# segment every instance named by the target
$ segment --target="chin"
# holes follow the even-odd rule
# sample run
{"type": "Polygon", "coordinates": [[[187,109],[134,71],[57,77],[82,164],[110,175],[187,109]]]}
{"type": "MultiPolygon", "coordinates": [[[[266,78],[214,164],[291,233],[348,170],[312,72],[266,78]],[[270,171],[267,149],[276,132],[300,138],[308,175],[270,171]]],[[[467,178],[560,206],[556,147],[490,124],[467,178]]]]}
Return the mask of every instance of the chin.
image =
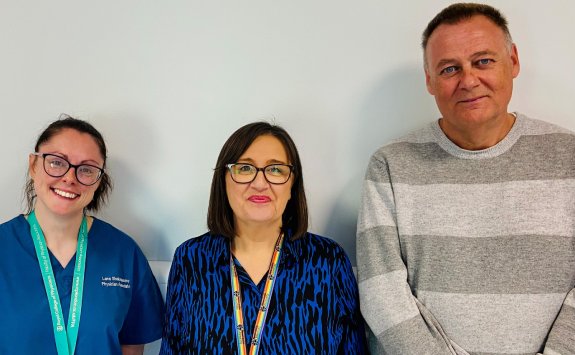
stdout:
{"type": "Polygon", "coordinates": [[[76,208],[73,209],[64,207],[56,207],[50,210],[55,215],[56,215],[64,217],[69,216],[76,216],[74,215],[82,214],[84,209],[80,209],[76,208]]]}
{"type": "Polygon", "coordinates": [[[486,110],[482,108],[476,108],[474,109],[470,109],[457,113],[458,121],[461,121],[473,124],[479,124],[488,121],[496,115],[490,110],[486,110]]]}
{"type": "Polygon", "coordinates": [[[246,221],[257,224],[272,224],[277,223],[278,219],[277,216],[273,215],[252,215],[247,218],[246,221]]]}

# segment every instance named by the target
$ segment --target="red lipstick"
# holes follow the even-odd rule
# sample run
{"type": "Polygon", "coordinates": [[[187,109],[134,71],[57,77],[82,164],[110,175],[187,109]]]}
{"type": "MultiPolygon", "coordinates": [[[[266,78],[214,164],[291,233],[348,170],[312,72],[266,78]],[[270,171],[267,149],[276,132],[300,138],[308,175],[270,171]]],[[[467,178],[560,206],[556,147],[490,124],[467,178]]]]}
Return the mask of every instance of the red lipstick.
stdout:
{"type": "Polygon", "coordinates": [[[268,196],[262,195],[253,195],[248,198],[248,199],[250,202],[257,203],[266,203],[271,201],[271,200],[268,196]]]}

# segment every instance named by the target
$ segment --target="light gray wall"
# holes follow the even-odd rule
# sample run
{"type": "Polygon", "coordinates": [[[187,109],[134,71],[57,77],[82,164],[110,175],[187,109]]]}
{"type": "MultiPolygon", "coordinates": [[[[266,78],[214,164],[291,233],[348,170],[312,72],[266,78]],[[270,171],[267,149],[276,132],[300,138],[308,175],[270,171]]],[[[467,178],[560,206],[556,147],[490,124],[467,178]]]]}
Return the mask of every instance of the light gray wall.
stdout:
{"type": "MultiPolygon", "coordinates": [[[[353,259],[355,221],[363,173],[369,155],[381,144],[438,117],[433,99],[425,90],[419,43],[420,33],[426,23],[447,1],[420,1],[389,3],[378,1],[293,1],[281,4],[264,1],[223,1],[215,2],[179,1],[153,2],[149,1],[36,2],[2,4],[0,19],[2,54],[0,58],[0,116],[2,120],[0,146],[4,154],[1,185],[4,195],[0,205],[0,217],[4,221],[21,211],[21,187],[24,181],[27,157],[39,132],[62,111],[92,121],[104,134],[110,147],[110,170],[116,187],[108,208],[100,215],[135,236],[151,260],[170,260],[175,247],[186,239],[203,233],[211,174],[219,149],[226,138],[239,126],[257,119],[274,120],[291,132],[301,152],[314,232],[333,237],[345,246],[353,259]]],[[[569,111],[575,89],[574,42],[575,24],[570,17],[575,9],[574,1],[548,1],[543,7],[526,1],[490,1],[508,15],[512,33],[518,45],[522,67],[510,108],[575,129],[575,121],[569,111]]]]}
{"type": "MultiPolygon", "coordinates": [[[[205,219],[212,169],[223,142],[239,126],[258,119],[275,120],[293,135],[303,159],[304,173],[311,214],[311,231],[332,237],[343,245],[355,264],[355,225],[363,174],[370,154],[379,146],[438,117],[433,98],[425,90],[419,41],[424,26],[448,1],[286,1],[101,1],[2,1],[0,8],[0,150],[2,154],[0,220],[7,220],[22,211],[22,186],[25,180],[27,157],[39,132],[62,111],[90,121],[105,134],[110,150],[109,168],[116,185],[110,203],[100,216],[135,237],[151,261],[169,261],[177,244],[206,231],[205,219]]],[[[510,108],[575,130],[575,119],[570,111],[575,91],[574,1],[545,1],[504,0],[488,2],[508,15],[511,31],[518,46],[522,68],[510,108]]],[[[161,283],[169,263],[154,264],[161,283]]]]}

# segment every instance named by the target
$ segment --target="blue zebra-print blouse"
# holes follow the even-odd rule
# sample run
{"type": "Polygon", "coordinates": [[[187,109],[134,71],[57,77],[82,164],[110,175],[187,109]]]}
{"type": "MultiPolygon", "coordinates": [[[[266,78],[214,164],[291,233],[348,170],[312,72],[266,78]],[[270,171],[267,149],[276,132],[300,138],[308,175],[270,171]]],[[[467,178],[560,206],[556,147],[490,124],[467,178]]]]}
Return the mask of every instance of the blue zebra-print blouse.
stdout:
{"type": "MultiPolygon", "coordinates": [[[[304,237],[294,241],[285,240],[273,294],[260,346],[260,354],[366,354],[365,333],[362,318],[360,314],[357,284],[348,258],[343,249],[334,241],[308,232],[304,237]]],[[[229,240],[222,236],[206,234],[187,241],[177,248],[170,272],[166,301],[167,307],[164,331],[160,354],[237,354],[232,305],[229,258],[230,254],[229,240]]],[[[246,343],[250,344],[254,324],[265,282],[265,277],[256,286],[241,266],[236,262],[242,295],[246,343]]]]}

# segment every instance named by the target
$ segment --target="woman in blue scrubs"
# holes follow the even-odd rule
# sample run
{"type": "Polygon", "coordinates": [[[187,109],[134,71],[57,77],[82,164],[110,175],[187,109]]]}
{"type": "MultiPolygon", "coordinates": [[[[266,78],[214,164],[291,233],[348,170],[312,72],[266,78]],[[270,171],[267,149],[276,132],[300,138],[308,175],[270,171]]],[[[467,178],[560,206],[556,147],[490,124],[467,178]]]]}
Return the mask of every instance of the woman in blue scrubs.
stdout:
{"type": "Polygon", "coordinates": [[[99,210],[111,190],[111,181],[106,171],[107,150],[102,135],[89,123],[66,116],[50,124],[38,138],[34,152],[29,155],[29,180],[26,186],[28,212],[0,225],[0,354],[143,354],[144,344],[161,338],[163,306],[162,296],[145,257],[134,241],[120,230],[88,214],[99,210]]]}
{"type": "Polygon", "coordinates": [[[295,144],[284,129],[264,122],[256,122],[239,128],[224,144],[217,161],[213,176],[208,213],[208,233],[185,242],[176,250],[170,273],[167,297],[167,312],[161,354],[258,354],[319,354],[362,354],[366,352],[363,322],[359,309],[358,289],[351,265],[343,249],[332,240],[308,232],[308,214],[301,163],[295,144]]]}

